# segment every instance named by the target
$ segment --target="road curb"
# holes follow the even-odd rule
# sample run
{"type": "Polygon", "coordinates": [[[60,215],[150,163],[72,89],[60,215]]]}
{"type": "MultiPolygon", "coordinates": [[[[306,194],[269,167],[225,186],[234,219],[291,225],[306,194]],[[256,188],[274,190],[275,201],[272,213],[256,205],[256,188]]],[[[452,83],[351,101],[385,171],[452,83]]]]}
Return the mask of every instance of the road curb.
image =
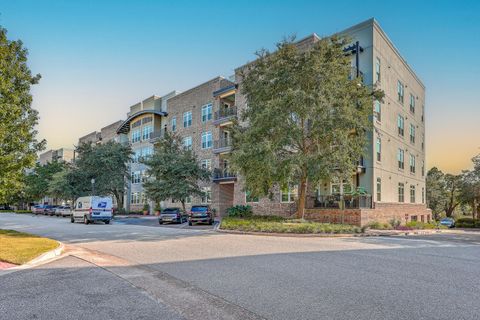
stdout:
{"type": "Polygon", "coordinates": [[[30,261],[22,265],[2,270],[0,270],[0,276],[10,273],[22,270],[33,268],[53,261],[61,257],[65,249],[65,245],[62,242],[58,241],[59,245],[57,248],[44,253],[30,261]]]}
{"type": "Polygon", "coordinates": [[[363,233],[351,234],[332,234],[328,233],[320,234],[306,234],[284,233],[278,233],[258,232],[248,231],[228,230],[220,229],[220,225],[212,231],[220,233],[242,235],[272,236],[273,237],[285,237],[308,238],[348,238],[371,237],[377,237],[400,236],[427,235],[439,233],[443,232],[440,230],[414,230],[408,231],[386,232],[375,231],[363,233]]]}

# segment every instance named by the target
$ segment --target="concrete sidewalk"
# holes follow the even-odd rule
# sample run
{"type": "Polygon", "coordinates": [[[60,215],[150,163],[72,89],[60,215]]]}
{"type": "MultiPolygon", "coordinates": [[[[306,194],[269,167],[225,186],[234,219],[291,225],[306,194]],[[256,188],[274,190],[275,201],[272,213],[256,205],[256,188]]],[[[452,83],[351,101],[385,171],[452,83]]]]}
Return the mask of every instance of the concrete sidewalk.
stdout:
{"type": "Polygon", "coordinates": [[[32,319],[86,319],[118,320],[143,319],[166,319],[179,320],[184,318],[143,291],[136,288],[128,282],[105,270],[79,258],[69,256],[36,268],[18,271],[1,276],[0,281],[0,315],[6,316],[9,320],[32,319]]]}

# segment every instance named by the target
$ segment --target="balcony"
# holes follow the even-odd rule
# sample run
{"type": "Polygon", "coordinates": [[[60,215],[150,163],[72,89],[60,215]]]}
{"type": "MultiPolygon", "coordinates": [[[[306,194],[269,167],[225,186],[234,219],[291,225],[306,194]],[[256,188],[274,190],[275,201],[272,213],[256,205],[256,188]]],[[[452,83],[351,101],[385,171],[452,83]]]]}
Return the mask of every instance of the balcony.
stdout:
{"type": "Polygon", "coordinates": [[[225,138],[218,140],[214,141],[214,144],[213,151],[216,155],[217,154],[227,153],[231,151],[231,139],[229,138],[225,138]]]}
{"type": "Polygon", "coordinates": [[[222,109],[215,112],[214,120],[213,123],[214,125],[219,126],[230,124],[234,118],[235,119],[237,116],[237,107],[233,106],[228,108],[222,109]]]}
{"type": "Polygon", "coordinates": [[[159,140],[163,139],[165,135],[165,131],[163,128],[162,130],[158,130],[154,131],[151,133],[149,141],[152,143],[154,143],[158,141],[159,140]]]}
{"type": "Polygon", "coordinates": [[[236,174],[228,171],[228,169],[223,169],[215,168],[213,174],[213,182],[220,183],[232,183],[236,181],[237,179],[236,174]]]}
{"type": "Polygon", "coordinates": [[[343,208],[348,209],[368,209],[372,208],[372,195],[351,195],[345,194],[342,199],[341,195],[338,194],[336,195],[317,196],[314,202],[314,207],[316,208],[335,209],[339,209],[343,208]]]}

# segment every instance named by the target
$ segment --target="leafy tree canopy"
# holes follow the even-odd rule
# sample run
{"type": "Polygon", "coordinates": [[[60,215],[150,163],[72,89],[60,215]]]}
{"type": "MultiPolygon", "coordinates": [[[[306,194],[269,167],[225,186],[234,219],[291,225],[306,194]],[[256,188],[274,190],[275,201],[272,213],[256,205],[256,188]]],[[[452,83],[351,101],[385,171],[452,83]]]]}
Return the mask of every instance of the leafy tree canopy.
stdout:
{"type": "Polygon", "coordinates": [[[150,167],[146,172],[150,179],[143,184],[148,198],[158,203],[164,200],[170,199],[181,202],[185,211],[185,199],[191,196],[202,196],[203,194],[199,182],[204,181],[208,181],[210,177],[210,172],[200,166],[192,150],[185,149],[179,138],[172,134],[166,132],[164,137],[155,147],[155,151],[152,157],[144,159],[141,161],[150,167]]]}
{"type": "Polygon", "coordinates": [[[36,153],[44,148],[45,142],[36,140],[37,132],[34,127],[38,121],[38,112],[31,108],[32,98],[30,91],[31,86],[38,83],[40,75],[33,76],[27,65],[28,52],[21,40],[13,41],[8,39],[6,29],[0,27],[0,203],[5,202],[13,195],[20,191],[24,184],[23,174],[25,169],[33,166],[36,159],[36,153]]]}
{"type": "Polygon", "coordinates": [[[349,43],[349,39],[334,37],[321,39],[308,50],[298,48],[292,40],[284,40],[277,45],[277,51],[273,53],[263,50],[257,53],[258,59],[253,63],[246,66],[241,72],[241,92],[245,95],[248,106],[244,112],[241,121],[235,126],[233,134],[233,151],[231,155],[231,163],[245,178],[246,188],[254,195],[267,195],[275,184],[285,187],[289,184],[299,184],[298,215],[303,216],[306,194],[307,183],[315,183],[333,176],[344,177],[351,177],[356,167],[356,162],[365,154],[368,134],[372,129],[371,118],[374,99],[383,99],[383,93],[363,84],[361,77],[352,76],[351,57],[345,55],[344,49],[349,43]]]}

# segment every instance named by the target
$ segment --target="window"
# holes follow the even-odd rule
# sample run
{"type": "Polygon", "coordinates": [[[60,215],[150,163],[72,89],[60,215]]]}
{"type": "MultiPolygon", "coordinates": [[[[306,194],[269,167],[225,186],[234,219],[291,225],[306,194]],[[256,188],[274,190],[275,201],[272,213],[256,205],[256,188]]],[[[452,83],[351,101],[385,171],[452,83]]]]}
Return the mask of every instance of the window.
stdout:
{"type": "Polygon", "coordinates": [[[413,215],[410,217],[411,221],[417,221],[418,220],[417,215],[413,215]]]}
{"type": "Polygon", "coordinates": [[[141,134],[139,129],[135,130],[133,130],[131,136],[132,143],[139,142],[141,139],[141,134]]]}
{"type": "Polygon", "coordinates": [[[397,161],[398,159],[398,168],[400,169],[404,169],[404,150],[400,148],[398,150],[397,161]]]}
{"type": "Polygon", "coordinates": [[[203,194],[201,200],[202,203],[211,203],[211,198],[212,194],[211,191],[211,187],[204,187],[203,189],[202,187],[203,194]]]}
{"type": "Polygon", "coordinates": [[[130,203],[133,204],[140,204],[141,196],[139,192],[134,192],[132,193],[131,194],[130,203]]]}
{"type": "Polygon", "coordinates": [[[192,124],[192,112],[191,111],[183,113],[183,127],[188,128],[186,127],[190,127],[192,124]]]}
{"type": "Polygon", "coordinates": [[[425,175],[425,162],[426,161],[422,160],[422,163],[421,172],[423,178],[425,175]]]}
{"type": "Polygon", "coordinates": [[[381,121],[381,105],[380,101],[376,100],[375,99],[374,106],[374,119],[379,122],[381,121]]]}
{"type": "Polygon", "coordinates": [[[146,194],[147,193],[141,193],[141,202],[142,204],[146,204],[148,201],[146,194]]]}
{"type": "Polygon", "coordinates": [[[171,120],[171,131],[174,132],[176,131],[177,125],[176,117],[173,117],[171,120]]]}
{"type": "Polygon", "coordinates": [[[404,136],[404,120],[403,116],[399,115],[398,116],[397,121],[398,133],[399,135],[404,136]]]}
{"type": "Polygon", "coordinates": [[[211,169],[211,159],[203,159],[201,162],[201,166],[202,168],[210,171],[211,169]]]}
{"type": "Polygon", "coordinates": [[[422,199],[422,204],[426,203],[425,202],[425,189],[426,188],[422,187],[422,196],[421,201],[422,199]]]}
{"type": "Polygon", "coordinates": [[[410,155],[410,171],[411,173],[415,173],[415,164],[416,160],[414,155],[410,155]]]}
{"type": "Polygon", "coordinates": [[[379,82],[381,79],[381,62],[379,58],[376,58],[375,68],[376,82],[379,82]]]}
{"type": "Polygon", "coordinates": [[[203,132],[201,136],[201,141],[202,149],[206,149],[211,148],[213,144],[212,138],[212,134],[209,130],[208,132],[203,132]]]}
{"type": "Polygon", "coordinates": [[[293,202],[296,200],[298,192],[298,186],[290,186],[283,188],[281,191],[281,202],[293,202]]]}
{"type": "Polygon", "coordinates": [[[192,148],[192,138],[190,137],[185,137],[183,140],[184,148],[188,150],[191,150],[192,148]]]}
{"type": "Polygon", "coordinates": [[[425,107],[423,104],[422,107],[421,121],[424,122],[424,113],[425,107]]]}
{"type": "Polygon", "coordinates": [[[410,94],[410,112],[415,113],[415,98],[413,94],[410,94]]]}
{"type": "Polygon", "coordinates": [[[142,124],[144,124],[149,123],[153,121],[153,118],[151,117],[147,117],[142,119],[142,124]]]}
{"type": "Polygon", "coordinates": [[[411,185],[410,188],[410,203],[415,203],[415,185],[411,185]]]}
{"type": "Polygon", "coordinates": [[[202,122],[205,122],[212,119],[212,105],[210,102],[209,104],[202,106],[201,112],[202,118],[202,122]]]}
{"type": "Polygon", "coordinates": [[[134,151],[134,152],[132,160],[133,163],[138,163],[140,159],[142,156],[142,149],[137,149],[135,150],[134,151]]]}
{"type": "Polygon", "coordinates": [[[187,204],[191,204],[192,202],[192,197],[191,196],[187,196],[185,199],[185,203],[187,204]]]}
{"type": "Polygon", "coordinates": [[[131,127],[132,129],[140,126],[142,122],[140,121],[142,120],[138,120],[136,121],[133,123],[132,123],[131,127]]]}
{"type": "Polygon", "coordinates": [[[141,156],[144,158],[148,158],[153,155],[153,147],[149,146],[149,147],[142,148],[141,156]]]}
{"type": "Polygon", "coordinates": [[[153,127],[150,125],[146,126],[144,126],[143,129],[143,133],[142,138],[143,140],[147,140],[150,139],[153,131],[153,127]]]}
{"type": "Polygon", "coordinates": [[[259,202],[259,197],[257,196],[252,196],[251,192],[247,190],[245,193],[245,198],[247,203],[255,203],[259,202]]]}
{"type": "Polygon", "coordinates": [[[425,142],[425,138],[423,134],[422,136],[422,141],[421,146],[422,152],[424,150],[425,142]]]}
{"type": "Polygon", "coordinates": [[[141,181],[141,171],[135,171],[131,173],[131,180],[132,184],[139,184],[141,181]]]}
{"type": "Polygon", "coordinates": [[[415,128],[414,124],[410,124],[410,141],[411,143],[415,143],[415,128]]]}
{"type": "Polygon", "coordinates": [[[377,161],[381,161],[381,140],[382,139],[378,138],[376,140],[376,159],[377,161]]]}
{"type": "Polygon", "coordinates": [[[142,170],[141,173],[141,182],[143,183],[148,181],[148,177],[147,172],[146,170],[142,170]]]}
{"type": "Polygon", "coordinates": [[[403,105],[404,99],[404,84],[399,80],[398,79],[397,86],[398,102],[402,103],[403,105]]]}
{"type": "Polygon", "coordinates": [[[398,201],[400,202],[404,202],[404,183],[399,183],[398,186],[398,201]]]}
{"type": "Polygon", "coordinates": [[[377,191],[376,189],[377,201],[380,202],[381,200],[381,178],[377,178],[377,191]]]}

